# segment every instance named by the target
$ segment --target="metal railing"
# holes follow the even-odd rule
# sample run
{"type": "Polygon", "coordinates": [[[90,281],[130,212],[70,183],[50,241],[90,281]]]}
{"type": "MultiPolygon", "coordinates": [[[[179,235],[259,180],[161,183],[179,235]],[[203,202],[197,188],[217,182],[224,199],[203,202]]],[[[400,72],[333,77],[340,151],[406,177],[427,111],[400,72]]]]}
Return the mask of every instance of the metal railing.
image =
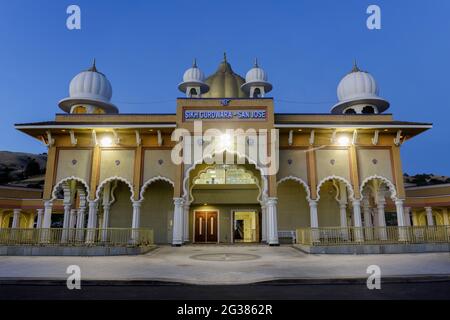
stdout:
{"type": "Polygon", "coordinates": [[[30,229],[6,228],[0,230],[0,245],[29,245],[52,246],[140,246],[153,244],[153,230],[144,228],[139,229],[125,228],[91,229],[84,228],[82,229],[64,229],[60,228],[42,229],[30,229]]]}
{"type": "Polygon", "coordinates": [[[450,243],[450,225],[445,226],[417,226],[399,227],[395,226],[377,227],[336,227],[314,228],[301,228],[296,230],[297,236],[297,244],[320,246],[349,245],[382,244],[407,244],[430,243],[450,243]]]}

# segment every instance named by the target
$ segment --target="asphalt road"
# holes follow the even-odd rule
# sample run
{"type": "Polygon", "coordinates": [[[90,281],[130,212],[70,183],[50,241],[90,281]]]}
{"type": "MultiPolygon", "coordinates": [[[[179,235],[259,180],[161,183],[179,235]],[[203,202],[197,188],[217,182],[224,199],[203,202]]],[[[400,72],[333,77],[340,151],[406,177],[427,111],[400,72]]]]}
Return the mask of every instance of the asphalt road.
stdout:
{"type": "Polygon", "coordinates": [[[81,290],[68,290],[64,283],[4,283],[0,284],[0,300],[16,300],[43,299],[70,300],[74,299],[89,300],[101,299],[166,300],[271,300],[330,299],[377,299],[387,299],[391,300],[400,299],[440,299],[450,300],[450,280],[435,281],[405,282],[381,283],[381,290],[369,290],[364,283],[305,284],[291,283],[276,284],[272,283],[266,284],[238,285],[215,285],[201,286],[177,284],[153,284],[149,283],[139,284],[117,284],[81,283],[81,290]]]}

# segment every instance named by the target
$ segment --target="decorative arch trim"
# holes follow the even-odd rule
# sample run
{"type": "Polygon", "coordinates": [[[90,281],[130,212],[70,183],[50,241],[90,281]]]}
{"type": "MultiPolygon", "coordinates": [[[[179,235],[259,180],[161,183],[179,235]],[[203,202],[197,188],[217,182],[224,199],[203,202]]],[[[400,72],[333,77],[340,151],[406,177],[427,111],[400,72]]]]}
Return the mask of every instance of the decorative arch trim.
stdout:
{"type": "Polygon", "coordinates": [[[282,183],[286,181],[291,180],[296,182],[303,186],[307,194],[306,198],[308,202],[309,201],[311,200],[311,196],[310,189],[307,183],[302,179],[298,177],[290,175],[290,176],[283,177],[283,178],[277,181],[277,186],[282,183]]]}
{"type": "Polygon", "coordinates": [[[167,182],[173,186],[171,187],[175,187],[175,182],[170,179],[166,177],[158,175],[151,178],[146,181],[141,188],[140,193],[140,201],[143,201],[144,199],[144,194],[146,190],[146,188],[156,181],[163,181],[167,182]]]}
{"type": "Polygon", "coordinates": [[[98,201],[100,198],[100,193],[102,190],[105,184],[116,180],[123,182],[128,185],[129,188],[131,192],[131,196],[129,200],[134,201],[134,191],[133,184],[126,179],[122,177],[116,176],[112,176],[102,181],[97,188],[96,192],[96,196],[95,201],[98,201]]]}
{"type": "Polygon", "coordinates": [[[57,199],[57,195],[56,193],[59,187],[63,185],[62,184],[69,181],[74,180],[81,183],[86,189],[86,194],[87,198],[88,198],[90,194],[90,190],[89,186],[85,180],[81,178],[75,176],[72,176],[61,179],[56,185],[55,183],[55,185],[52,192],[52,196],[50,200],[52,201],[57,199]]]}
{"type": "Polygon", "coordinates": [[[371,180],[378,179],[384,182],[388,187],[391,194],[391,199],[394,201],[398,200],[396,187],[395,186],[390,180],[385,177],[377,175],[371,175],[373,176],[366,177],[362,182],[360,188],[361,196],[363,193],[363,189],[367,183],[371,181],[371,180]]]}
{"type": "Polygon", "coordinates": [[[346,179],[340,176],[332,175],[324,178],[318,183],[317,188],[317,197],[316,201],[319,201],[320,199],[320,190],[323,184],[328,181],[333,180],[337,180],[342,182],[345,183],[349,191],[349,197],[351,201],[355,200],[354,197],[354,192],[352,184],[346,179]]]}
{"type": "MultiPolygon", "coordinates": [[[[236,151],[223,150],[217,153],[222,153],[226,152],[235,155],[240,159],[246,159],[249,163],[254,165],[256,169],[260,172],[262,183],[262,190],[257,200],[260,201],[268,197],[267,190],[268,192],[268,182],[267,178],[264,174],[264,169],[259,167],[255,161],[246,155],[242,155],[236,151]]],[[[197,160],[185,171],[185,175],[183,181],[183,195],[182,197],[186,200],[190,200],[189,189],[189,176],[191,171],[199,164],[203,163],[205,159],[212,158],[216,155],[214,154],[208,154],[197,160]]]]}
{"type": "MultiPolygon", "coordinates": [[[[255,176],[256,183],[255,183],[259,191],[257,198],[257,201],[260,202],[262,201],[263,191],[263,189],[259,180],[251,171],[244,168],[243,169],[246,173],[250,173],[254,178],[255,176]]],[[[202,170],[199,171],[197,175],[193,177],[193,181],[200,177],[201,174],[206,172],[210,169],[217,164],[211,164],[206,167],[202,170]]],[[[190,203],[194,200],[193,193],[192,194],[194,185],[193,182],[189,188],[188,198],[190,203]]]]}

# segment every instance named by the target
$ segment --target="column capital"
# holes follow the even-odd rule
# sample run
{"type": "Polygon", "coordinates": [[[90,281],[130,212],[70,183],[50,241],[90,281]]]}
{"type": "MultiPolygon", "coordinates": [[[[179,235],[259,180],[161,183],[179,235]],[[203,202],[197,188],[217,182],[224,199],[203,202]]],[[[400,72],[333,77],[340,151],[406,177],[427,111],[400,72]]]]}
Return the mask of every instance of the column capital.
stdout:
{"type": "Polygon", "coordinates": [[[310,207],[317,207],[318,205],[318,201],[316,200],[309,199],[308,202],[310,207]]]}
{"type": "Polygon", "coordinates": [[[42,208],[38,208],[37,210],[36,208],[37,214],[42,214],[44,211],[44,209],[42,208]]]}
{"type": "Polygon", "coordinates": [[[45,201],[44,202],[44,207],[48,208],[53,206],[53,204],[52,200],[47,200],[45,201]]]}
{"type": "Polygon", "coordinates": [[[344,202],[339,201],[339,205],[340,209],[346,209],[347,207],[347,202],[346,201],[344,202]]]}
{"type": "Polygon", "coordinates": [[[175,197],[173,198],[174,202],[174,205],[177,206],[182,206],[184,203],[184,199],[181,197],[175,197]]]}
{"type": "Polygon", "coordinates": [[[360,206],[361,204],[361,200],[359,199],[353,199],[352,202],[353,206],[360,206]]]}
{"type": "Polygon", "coordinates": [[[14,210],[13,208],[13,213],[16,214],[20,214],[21,212],[21,208],[15,208],[14,210]]]}
{"type": "Polygon", "coordinates": [[[276,197],[268,197],[266,201],[266,206],[273,206],[277,204],[278,198],[276,197]]]}
{"type": "MultiPolygon", "coordinates": [[[[132,201],[133,208],[134,207],[140,207],[142,203],[142,201],[140,200],[136,200],[138,201],[132,201]]],[[[108,204],[107,206],[109,207],[110,205],[108,204]]]]}

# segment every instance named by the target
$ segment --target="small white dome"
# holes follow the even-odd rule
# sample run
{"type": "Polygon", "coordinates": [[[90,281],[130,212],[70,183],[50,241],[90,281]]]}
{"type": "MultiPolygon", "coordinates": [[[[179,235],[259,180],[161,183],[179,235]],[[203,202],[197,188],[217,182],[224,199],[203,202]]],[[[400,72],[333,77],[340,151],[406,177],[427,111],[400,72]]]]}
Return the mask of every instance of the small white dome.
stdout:
{"type": "Polygon", "coordinates": [[[69,87],[69,96],[58,103],[61,109],[69,113],[71,112],[71,108],[76,105],[87,105],[94,106],[103,110],[107,113],[117,113],[118,111],[117,107],[110,102],[112,95],[112,88],[111,84],[104,74],[100,72],[96,69],[95,60],[91,68],[76,75],[71,81],[69,87]]]}
{"type": "Polygon", "coordinates": [[[375,113],[380,113],[389,108],[389,102],[379,96],[379,88],[375,79],[370,73],[360,70],[355,63],[351,72],[344,76],[342,80],[339,83],[337,89],[337,95],[339,102],[335,105],[333,107],[331,112],[335,114],[347,113],[348,111],[356,113],[364,113],[368,111],[362,109],[366,106],[375,113]]]}
{"type": "Polygon", "coordinates": [[[245,77],[246,83],[257,82],[266,82],[268,81],[268,77],[266,72],[256,64],[253,68],[248,71],[245,77]]]}
{"type": "Polygon", "coordinates": [[[187,93],[188,88],[195,87],[201,88],[198,94],[202,94],[209,91],[209,86],[204,82],[205,78],[205,75],[197,65],[196,61],[194,58],[193,66],[185,71],[183,75],[183,81],[178,85],[178,89],[183,93],[187,93]]]}
{"type": "Polygon", "coordinates": [[[344,101],[352,99],[367,98],[374,98],[378,97],[379,90],[376,82],[372,75],[358,69],[346,75],[340,82],[337,89],[337,93],[339,101],[344,101]]]}
{"type": "Polygon", "coordinates": [[[70,83],[69,92],[69,96],[72,98],[79,98],[95,100],[100,100],[104,102],[109,102],[112,96],[112,88],[110,83],[106,77],[101,73],[93,71],[83,71],[74,77],[70,83]]]}
{"type": "Polygon", "coordinates": [[[194,66],[186,70],[183,76],[183,82],[204,82],[205,78],[205,76],[203,72],[198,68],[196,64],[194,64],[194,66]]]}
{"type": "Polygon", "coordinates": [[[246,74],[245,79],[245,83],[240,87],[244,92],[252,96],[252,91],[257,87],[262,87],[264,91],[262,95],[264,98],[264,94],[272,90],[272,85],[268,81],[268,76],[266,72],[258,65],[258,62],[255,58],[255,63],[253,67],[246,74]]]}

